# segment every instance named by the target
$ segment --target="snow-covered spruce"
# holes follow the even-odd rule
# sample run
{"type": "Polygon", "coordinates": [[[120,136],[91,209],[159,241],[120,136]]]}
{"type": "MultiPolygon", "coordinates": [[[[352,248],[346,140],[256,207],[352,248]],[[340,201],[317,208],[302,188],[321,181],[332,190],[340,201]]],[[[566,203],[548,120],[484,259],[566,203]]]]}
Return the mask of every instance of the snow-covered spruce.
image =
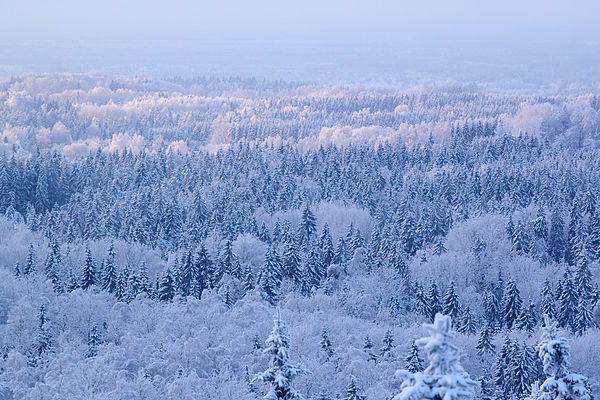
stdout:
{"type": "Polygon", "coordinates": [[[570,365],[569,362],[570,347],[566,338],[557,336],[557,322],[553,321],[547,316],[545,316],[545,325],[543,329],[542,339],[538,347],[538,354],[542,361],[544,372],[549,376],[542,384],[538,390],[534,390],[530,399],[541,400],[587,400],[591,399],[590,391],[587,386],[587,378],[582,375],[569,372],[570,365]]]}
{"type": "Polygon", "coordinates": [[[422,372],[413,373],[408,370],[400,370],[396,371],[396,377],[402,380],[401,393],[395,396],[392,400],[459,400],[472,398],[476,382],[470,379],[468,373],[465,372],[460,363],[459,349],[448,341],[454,337],[454,333],[451,329],[451,317],[439,313],[435,315],[434,323],[422,325],[429,331],[430,336],[417,340],[416,344],[423,347],[429,361],[429,366],[422,372]]]}
{"type": "Polygon", "coordinates": [[[292,385],[292,381],[297,375],[311,373],[302,364],[292,365],[288,364],[289,355],[290,337],[286,324],[282,320],[278,311],[274,319],[274,324],[273,329],[266,341],[266,346],[263,352],[271,355],[270,367],[264,372],[258,374],[252,381],[260,380],[271,385],[268,391],[264,398],[266,400],[287,400],[304,397],[294,389],[292,385]]]}

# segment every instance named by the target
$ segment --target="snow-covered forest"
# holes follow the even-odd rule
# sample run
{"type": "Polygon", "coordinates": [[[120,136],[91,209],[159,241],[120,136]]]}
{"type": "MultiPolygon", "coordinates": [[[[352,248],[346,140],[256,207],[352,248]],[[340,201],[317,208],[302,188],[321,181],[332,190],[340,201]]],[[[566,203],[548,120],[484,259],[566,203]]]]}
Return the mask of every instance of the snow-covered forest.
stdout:
{"type": "Polygon", "coordinates": [[[587,393],[600,394],[600,95],[548,96],[495,93],[470,85],[442,84],[404,90],[312,85],[255,79],[110,77],[95,74],[21,75],[0,81],[0,399],[227,399],[292,398],[297,392],[309,399],[433,399],[431,387],[443,384],[451,399],[474,397],[481,400],[554,399],[551,391],[574,387],[574,399],[588,400],[587,393]]]}

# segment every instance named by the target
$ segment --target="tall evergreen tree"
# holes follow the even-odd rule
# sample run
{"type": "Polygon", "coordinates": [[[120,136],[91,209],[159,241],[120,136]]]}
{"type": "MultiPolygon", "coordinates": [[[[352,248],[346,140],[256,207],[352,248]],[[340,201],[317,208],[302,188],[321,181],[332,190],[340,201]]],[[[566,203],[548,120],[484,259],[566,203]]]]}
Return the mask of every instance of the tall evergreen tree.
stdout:
{"type": "Polygon", "coordinates": [[[301,220],[299,228],[299,233],[300,239],[302,244],[306,244],[316,230],[316,219],[314,215],[307,204],[306,205],[302,212],[301,220]]]}
{"type": "Polygon", "coordinates": [[[492,355],[495,351],[495,345],[493,342],[493,333],[488,326],[484,326],[480,334],[477,345],[476,344],[477,354],[482,357],[488,355],[492,355]]]}
{"type": "Polygon", "coordinates": [[[394,345],[394,339],[391,330],[387,330],[385,335],[383,339],[383,345],[381,349],[380,348],[380,353],[382,357],[390,357],[391,355],[392,350],[395,346],[394,345]]]}
{"type": "Polygon", "coordinates": [[[259,283],[262,295],[264,299],[273,305],[276,304],[279,299],[279,291],[281,283],[281,279],[282,275],[281,270],[281,263],[275,249],[271,246],[267,252],[261,272],[259,283]]]}
{"type": "Polygon", "coordinates": [[[556,319],[555,303],[555,299],[554,295],[552,291],[552,286],[548,279],[546,279],[543,286],[541,294],[541,310],[544,315],[548,315],[552,319],[556,319]]]}
{"type": "Polygon", "coordinates": [[[435,282],[431,282],[427,295],[427,313],[432,321],[437,313],[441,312],[442,307],[440,297],[441,297],[437,286],[435,282]]]}
{"type": "Polygon", "coordinates": [[[538,352],[543,364],[543,371],[548,377],[540,387],[540,393],[536,400],[558,400],[562,399],[577,400],[591,400],[591,394],[587,386],[587,378],[581,375],[569,372],[570,365],[569,362],[570,348],[566,339],[557,336],[557,324],[546,317],[541,341],[538,347],[538,352]]]}
{"type": "Polygon", "coordinates": [[[104,272],[102,278],[102,288],[107,291],[114,294],[117,290],[118,281],[118,277],[116,261],[116,255],[113,242],[111,244],[108,251],[108,256],[104,262],[104,272]]]}
{"type": "Polygon", "coordinates": [[[87,247],[85,254],[86,254],[84,264],[83,270],[80,282],[80,287],[85,290],[97,283],[96,270],[96,266],[91,254],[89,247],[87,247]]]}
{"type": "Polygon", "coordinates": [[[456,290],[454,281],[451,281],[448,289],[445,294],[443,301],[442,308],[442,313],[451,317],[453,320],[458,322],[458,317],[461,312],[461,308],[459,299],[456,290]]]}
{"type": "Polygon", "coordinates": [[[274,321],[274,327],[266,342],[264,353],[270,355],[270,365],[267,370],[257,375],[253,380],[261,380],[269,385],[269,390],[264,397],[265,400],[289,400],[302,397],[292,386],[292,382],[296,375],[310,373],[303,365],[289,365],[289,358],[290,336],[286,324],[282,321],[278,311],[274,321]]]}
{"type": "Polygon", "coordinates": [[[326,356],[326,360],[329,361],[335,352],[335,350],[329,336],[327,329],[323,328],[321,335],[321,346],[326,356]]]}
{"type": "Polygon", "coordinates": [[[424,360],[419,356],[419,351],[415,341],[413,340],[411,343],[407,357],[405,359],[405,365],[407,370],[412,373],[421,372],[425,369],[423,365],[424,360]]]}
{"type": "Polygon", "coordinates": [[[517,320],[521,312],[522,304],[522,299],[518,288],[515,280],[510,280],[507,284],[506,290],[503,301],[504,319],[505,326],[509,329],[511,329],[517,320]]]}
{"type": "Polygon", "coordinates": [[[576,331],[576,324],[577,306],[579,302],[579,298],[574,280],[570,268],[566,268],[561,286],[562,289],[559,300],[560,308],[558,318],[558,322],[560,326],[570,328],[573,332],[576,331]]]}
{"type": "Polygon", "coordinates": [[[167,268],[160,281],[158,289],[158,299],[161,301],[171,301],[175,295],[175,289],[176,289],[174,280],[172,272],[170,268],[167,268]]]}
{"type": "Polygon", "coordinates": [[[476,382],[471,380],[460,364],[459,349],[448,341],[453,338],[454,334],[451,330],[451,318],[437,313],[433,324],[423,324],[430,333],[430,337],[419,339],[416,343],[424,348],[430,363],[428,367],[422,372],[413,373],[407,370],[398,370],[395,375],[402,380],[401,393],[395,396],[392,400],[405,400],[426,399],[430,400],[445,399],[452,399],[459,400],[472,398],[476,382]]]}
{"type": "Polygon", "coordinates": [[[352,377],[350,382],[346,389],[346,394],[343,398],[343,400],[365,400],[366,398],[364,395],[360,394],[361,389],[360,388],[353,377],[352,377]]]}
{"type": "Polygon", "coordinates": [[[28,251],[27,259],[25,264],[21,270],[21,274],[25,276],[28,276],[32,274],[36,271],[36,265],[37,263],[36,258],[36,254],[32,243],[31,245],[30,243],[28,251]]]}

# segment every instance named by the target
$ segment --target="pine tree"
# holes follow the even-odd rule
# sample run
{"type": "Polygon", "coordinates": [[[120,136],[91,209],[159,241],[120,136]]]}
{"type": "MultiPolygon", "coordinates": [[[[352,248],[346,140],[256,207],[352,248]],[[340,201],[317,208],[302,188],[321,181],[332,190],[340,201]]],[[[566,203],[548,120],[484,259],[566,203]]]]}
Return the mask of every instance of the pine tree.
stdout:
{"type": "Polygon", "coordinates": [[[265,353],[270,355],[270,367],[264,372],[257,375],[252,381],[260,380],[270,385],[269,391],[264,397],[265,400],[289,400],[302,397],[292,386],[292,382],[295,377],[300,374],[311,373],[302,365],[292,365],[288,364],[289,355],[290,339],[286,324],[282,321],[278,312],[274,320],[274,326],[270,335],[266,341],[265,353]]]}
{"type": "Polygon", "coordinates": [[[192,284],[194,274],[194,270],[193,270],[195,266],[193,262],[191,253],[192,252],[188,251],[183,254],[179,260],[175,262],[174,268],[175,272],[175,281],[178,293],[183,297],[189,296],[192,284]]]}
{"type": "Polygon", "coordinates": [[[483,374],[479,380],[480,386],[480,392],[479,399],[482,400],[491,400],[493,396],[493,390],[492,388],[493,386],[491,382],[491,378],[487,369],[485,369],[483,374]]]}
{"type": "Polygon", "coordinates": [[[531,300],[528,307],[523,307],[520,315],[517,320],[516,325],[518,329],[524,330],[530,333],[533,333],[537,324],[537,310],[535,305],[531,300]]]}
{"type": "MultiPolygon", "coordinates": [[[[578,264],[577,271],[575,277],[575,282],[577,290],[579,297],[586,301],[591,302],[594,298],[594,289],[592,285],[593,280],[592,273],[589,267],[588,263],[584,260],[578,264]]],[[[592,308],[594,305],[592,303],[592,308]]]]}
{"type": "Polygon", "coordinates": [[[562,289],[559,300],[560,308],[558,318],[558,322],[561,327],[569,327],[573,332],[576,331],[576,324],[577,306],[579,303],[579,298],[575,284],[570,270],[568,267],[564,274],[563,280],[561,285],[562,289]]]}
{"type": "Polygon", "coordinates": [[[281,265],[276,250],[271,246],[267,252],[261,273],[259,281],[262,297],[272,305],[276,304],[279,298],[279,290],[281,283],[281,265]]]}
{"type": "Polygon", "coordinates": [[[45,274],[48,279],[52,281],[54,289],[58,293],[62,292],[62,287],[60,283],[60,278],[58,270],[62,263],[62,258],[60,252],[60,247],[57,241],[55,239],[50,246],[50,251],[46,260],[44,268],[45,274]]]}
{"type": "Polygon", "coordinates": [[[391,330],[387,330],[385,335],[383,339],[383,345],[381,349],[380,348],[380,353],[382,357],[390,357],[392,349],[395,347],[393,342],[394,342],[393,336],[391,332],[391,330]]]}
{"type": "Polygon", "coordinates": [[[593,317],[591,308],[589,304],[590,302],[582,296],[579,300],[577,308],[577,314],[575,318],[575,331],[578,335],[582,335],[585,331],[591,327],[595,326],[594,318],[593,317]]]}
{"type": "Polygon", "coordinates": [[[80,285],[83,290],[87,289],[97,283],[96,276],[96,266],[91,254],[89,247],[86,250],[86,254],[83,271],[81,278],[80,285]]]}
{"type": "Polygon", "coordinates": [[[560,262],[565,255],[565,249],[566,247],[564,231],[564,224],[563,220],[558,211],[554,211],[551,216],[551,222],[549,234],[548,239],[548,251],[550,255],[555,262],[560,262]]]}
{"type": "Polygon", "coordinates": [[[540,394],[536,400],[559,400],[563,399],[576,400],[591,400],[591,394],[587,386],[587,378],[581,375],[569,372],[570,365],[568,360],[570,352],[570,347],[565,338],[557,337],[557,324],[553,322],[547,317],[545,317],[545,326],[543,329],[542,339],[538,347],[538,353],[543,365],[543,372],[549,376],[540,387],[540,394]]]}
{"type": "Polygon", "coordinates": [[[516,356],[512,361],[512,367],[510,371],[510,394],[515,397],[526,396],[530,394],[531,386],[535,380],[530,374],[531,371],[529,366],[529,362],[524,345],[522,349],[517,349],[516,356]]]}
{"type": "Polygon", "coordinates": [[[354,378],[355,377],[352,377],[350,382],[346,389],[346,394],[343,399],[344,400],[365,400],[366,398],[365,396],[360,394],[360,388],[357,384],[354,378]]]}
{"type": "Polygon", "coordinates": [[[97,354],[98,347],[102,342],[101,335],[97,326],[93,326],[91,330],[88,335],[88,342],[87,340],[88,348],[87,357],[95,357],[97,354]]]}
{"type": "Polygon", "coordinates": [[[458,296],[456,292],[455,284],[452,280],[448,289],[444,297],[443,302],[442,309],[442,313],[451,317],[451,319],[458,322],[458,317],[461,312],[460,302],[458,296]]]}
{"type": "Polygon", "coordinates": [[[493,291],[484,294],[484,299],[485,317],[487,321],[489,327],[495,332],[499,331],[502,327],[504,322],[504,318],[502,306],[502,297],[498,294],[493,291]]]}
{"type": "Polygon", "coordinates": [[[172,300],[175,294],[175,284],[172,272],[170,268],[167,268],[160,281],[158,289],[158,299],[161,301],[167,301],[167,302],[172,300]]]}
{"type": "Polygon", "coordinates": [[[497,356],[495,368],[495,386],[499,396],[498,397],[503,399],[508,397],[509,391],[509,384],[512,354],[513,345],[508,336],[507,335],[504,341],[497,356]]]}
{"type": "Polygon", "coordinates": [[[495,345],[493,342],[493,333],[488,326],[484,326],[480,334],[477,345],[476,344],[477,354],[482,357],[488,355],[492,355],[495,351],[495,345]]]}
{"type": "Polygon", "coordinates": [[[412,304],[412,311],[420,315],[429,316],[428,311],[428,302],[427,297],[421,284],[417,282],[415,285],[415,293],[412,304]]]}
{"type": "Polygon", "coordinates": [[[241,267],[239,261],[237,257],[233,252],[232,244],[231,240],[227,240],[219,261],[221,270],[225,273],[237,278],[241,278],[241,267]]]}
{"type": "Polygon", "coordinates": [[[431,320],[433,321],[436,314],[441,312],[441,304],[440,295],[439,291],[435,282],[432,282],[428,291],[427,296],[427,313],[431,320]]]}
{"type": "Polygon", "coordinates": [[[430,337],[419,339],[416,343],[424,348],[430,363],[428,367],[422,372],[412,373],[407,370],[398,370],[395,375],[402,380],[401,393],[395,396],[392,400],[429,400],[450,399],[459,400],[472,398],[476,382],[471,380],[460,364],[459,349],[448,341],[454,337],[454,332],[451,331],[451,318],[437,313],[433,324],[423,324],[430,333],[430,337]]]}
{"type": "Polygon", "coordinates": [[[552,286],[548,279],[546,279],[543,286],[541,294],[541,310],[544,315],[548,315],[552,319],[556,319],[555,303],[555,299],[554,295],[552,291],[552,286]]]}
{"type": "Polygon", "coordinates": [[[522,299],[518,288],[515,280],[509,280],[503,300],[504,318],[505,325],[508,329],[512,328],[521,312],[522,304],[522,299]]]}
{"type": "Polygon", "coordinates": [[[578,258],[579,249],[582,245],[583,235],[582,217],[579,202],[574,202],[571,209],[569,222],[567,231],[567,235],[565,255],[565,262],[571,266],[576,264],[577,256],[578,258]]]}
{"type": "Polygon", "coordinates": [[[26,262],[21,271],[20,271],[23,276],[28,276],[36,272],[36,256],[33,244],[29,244],[29,248],[26,262]]]}
{"type": "Polygon", "coordinates": [[[471,312],[469,305],[462,311],[459,323],[457,329],[458,332],[464,334],[474,334],[476,331],[476,326],[475,321],[471,312]]]}
{"type": "Polygon", "coordinates": [[[111,244],[108,251],[108,256],[104,263],[104,272],[102,278],[102,288],[110,293],[115,293],[117,290],[118,280],[116,260],[116,256],[113,242],[111,244]]]}
{"type": "Polygon", "coordinates": [[[193,270],[191,290],[196,298],[200,298],[204,289],[211,287],[216,287],[221,278],[220,277],[213,267],[214,263],[212,261],[204,244],[202,244],[200,249],[196,254],[194,258],[194,264],[195,266],[193,270]]]}
{"type": "Polygon", "coordinates": [[[324,351],[326,356],[326,360],[329,361],[335,352],[335,350],[331,341],[328,334],[327,329],[323,328],[321,335],[321,346],[324,351]]]}
{"type": "Polygon", "coordinates": [[[314,215],[307,204],[303,210],[300,224],[299,229],[300,239],[302,244],[306,244],[310,240],[311,236],[316,230],[316,219],[314,215]]]}
{"type": "Polygon", "coordinates": [[[298,287],[300,283],[302,275],[302,269],[300,255],[300,250],[297,245],[296,241],[293,239],[286,244],[283,255],[283,275],[290,278],[298,287]]]}
{"type": "Polygon", "coordinates": [[[600,261],[600,213],[594,213],[589,219],[588,233],[589,233],[587,244],[590,256],[593,260],[600,261]]]}
{"type": "Polygon", "coordinates": [[[424,370],[423,361],[419,355],[419,351],[417,346],[414,340],[413,340],[409,349],[409,352],[405,360],[406,369],[412,373],[421,372],[424,370]]]}
{"type": "Polygon", "coordinates": [[[38,327],[38,331],[33,348],[34,355],[35,357],[32,361],[33,365],[37,365],[45,356],[53,350],[53,343],[49,328],[48,327],[48,318],[46,314],[46,309],[44,305],[41,305],[38,317],[39,322],[38,327]]]}
{"type": "Polygon", "coordinates": [[[325,223],[323,227],[321,235],[319,240],[319,244],[321,253],[321,262],[324,268],[328,268],[332,263],[335,256],[335,252],[331,235],[329,231],[328,223],[325,223]]]}
{"type": "Polygon", "coordinates": [[[244,278],[243,282],[244,286],[244,292],[246,293],[254,289],[254,276],[251,269],[250,265],[246,265],[244,269],[244,278]]]}

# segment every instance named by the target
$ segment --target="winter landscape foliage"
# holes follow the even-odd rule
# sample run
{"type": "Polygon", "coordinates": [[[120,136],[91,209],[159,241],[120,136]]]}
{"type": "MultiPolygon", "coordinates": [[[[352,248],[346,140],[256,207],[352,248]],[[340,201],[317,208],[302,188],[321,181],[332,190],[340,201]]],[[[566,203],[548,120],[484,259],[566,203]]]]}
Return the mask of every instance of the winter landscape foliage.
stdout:
{"type": "Polygon", "coordinates": [[[232,78],[164,79],[66,75],[21,75],[0,82],[0,399],[291,399],[300,394],[310,399],[541,399],[589,399],[600,392],[599,302],[600,223],[600,96],[530,96],[484,92],[475,87],[447,84],[403,90],[311,86],[294,83],[232,78]]]}

